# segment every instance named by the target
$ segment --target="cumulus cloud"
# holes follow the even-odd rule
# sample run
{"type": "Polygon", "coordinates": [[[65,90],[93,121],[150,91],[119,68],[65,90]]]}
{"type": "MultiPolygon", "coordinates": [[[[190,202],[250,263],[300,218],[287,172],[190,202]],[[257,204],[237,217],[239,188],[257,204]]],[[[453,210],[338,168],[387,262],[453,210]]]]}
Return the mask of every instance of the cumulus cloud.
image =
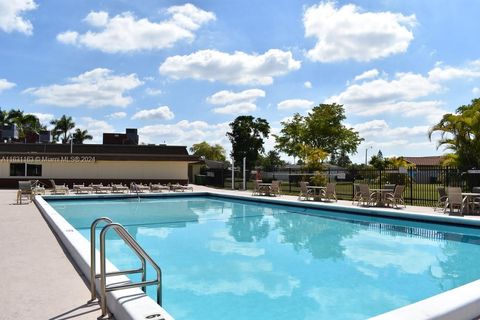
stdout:
{"type": "Polygon", "coordinates": [[[91,143],[102,143],[103,137],[103,133],[115,132],[115,128],[112,125],[105,121],[96,119],[89,117],[83,117],[78,121],[77,126],[83,130],[87,130],[90,135],[92,135],[93,139],[92,138],[91,143]]]}
{"type": "Polygon", "coordinates": [[[467,64],[466,66],[462,67],[456,67],[440,64],[442,63],[437,64],[428,74],[430,80],[436,82],[447,81],[457,79],[467,79],[480,78],[480,60],[476,60],[467,64]]]}
{"type": "Polygon", "coordinates": [[[116,112],[112,113],[106,116],[107,118],[112,119],[122,119],[126,117],[127,115],[127,113],[125,112],[116,112]]]}
{"type": "Polygon", "coordinates": [[[32,35],[33,27],[30,21],[21,16],[26,12],[33,10],[37,8],[37,4],[32,0],[0,0],[0,30],[9,33],[15,31],[17,31],[28,35],[32,35]]]}
{"type": "Polygon", "coordinates": [[[164,21],[158,22],[152,22],[145,18],[138,19],[130,12],[125,12],[110,18],[109,13],[102,11],[89,13],[84,20],[87,24],[94,28],[101,29],[98,31],[89,31],[83,34],[69,30],[57,35],[57,41],[67,44],[72,44],[102,51],[108,53],[128,52],[144,50],[151,50],[162,49],[171,47],[179,41],[185,41],[190,42],[195,39],[195,31],[208,22],[216,19],[214,13],[202,10],[191,4],[185,4],[185,5],[169,7],[166,12],[170,17],[164,21]]]}
{"type": "Polygon", "coordinates": [[[56,84],[42,87],[25,89],[24,93],[32,94],[37,97],[36,103],[64,107],[76,107],[80,106],[95,107],[103,107],[107,106],[126,107],[134,100],[129,96],[123,95],[128,91],[133,89],[143,84],[138,78],[136,74],[124,75],[113,75],[113,71],[101,68],[97,68],[69,79],[67,84],[56,84]]]}
{"type": "Polygon", "coordinates": [[[258,98],[266,97],[265,91],[258,89],[250,89],[239,92],[235,92],[224,90],[218,92],[206,98],[207,102],[214,105],[223,105],[223,107],[218,107],[212,110],[216,113],[225,114],[230,114],[249,113],[255,111],[256,107],[255,103],[258,98]]]}
{"type": "Polygon", "coordinates": [[[347,60],[367,61],[405,52],[414,37],[411,30],[416,23],[415,15],[406,16],[400,13],[384,12],[365,12],[355,5],[350,4],[337,8],[334,2],[322,2],[306,9],[303,18],[306,37],[316,38],[315,47],[307,51],[307,57],[314,61],[323,62],[331,62],[347,60]]]}
{"type": "Polygon", "coordinates": [[[377,119],[353,125],[353,129],[359,132],[361,136],[365,138],[378,137],[387,137],[391,139],[399,139],[404,138],[407,136],[417,136],[425,138],[427,134],[430,127],[425,125],[408,127],[404,126],[400,127],[392,127],[384,120],[380,120],[377,119]]]}
{"type": "Polygon", "coordinates": [[[281,101],[281,102],[277,104],[277,109],[280,110],[303,109],[308,109],[312,107],[313,107],[314,103],[313,101],[302,99],[289,99],[287,100],[281,101]]]}
{"type": "Polygon", "coordinates": [[[427,100],[423,101],[418,99],[427,97],[432,94],[441,92],[442,86],[419,74],[409,73],[397,73],[392,80],[386,79],[376,79],[348,86],[342,93],[331,97],[326,100],[329,103],[334,102],[345,105],[347,112],[360,115],[369,116],[387,112],[395,112],[405,116],[416,116],[423,115],[428,117],[433,121],[437,114],[443,114],[445,110],[441,108],[442,104],[440,101],[432,100],[427,100]]]}
{"type": "Polygon", "coordinates": [[[367,71],[366,71],[359,75],[354,78],[354,81],[356,81],[368,79],[375,78],[379,75],[379,71],[376,69],[372,69],[367,71]]]}
{"type": "Polygon", "coordinates": [[[304,83],[304,87],[309,89],[312,88],[312,83],[309,81],[305,81],[304,83]]]}
{"type": "Polygon", "coordinates": [[[249,85],[269,85],[273,83],[273,78],[284,75],[300,68],[301,62],[294,59],[290,51],[284,51],[277,49],[271,49],[263,54],[249,54],[238,51],[232,54],[227,53],[214,50],[201,50],[191,54],[182,56],[178,55],[169,57],[160,65],[159,70],[160,74],[168,76],[174,80],[189,78],[198,80],[219,81],[231,84],[249,85]]]}
{"type": "Polygon", "coordinates": [[[16,86],[16,84],[8,81],[9,80],[4,79],[0,79],[0,93],[5,90],[11,89],[12,88],[16,86]]]}
{"type": "Polygon", "coordinates": [[[174,114],[170,109],[168,106],[160,106],[160,107],[153,109],[148,109],[142,110],[136,113],[132,116],[132,119],[137,120],[159,119],[164,120],[170,120],[174,118],[174,114]]]}
{"type": "Polygon", "coordinates": [[[148,143],[164,143],[178,145],[185,145],[190,146],[195,143],[198,143],[202,141],[208,141],[212,144],[220,144],[227,148],[230,144],[225,134],[229,129],[229,122],[214,124],[210,124],[203,121],[193,121],[183,120],[173,124],[159,124],[146,126],[139,128],[139,134],[143,142],[148,143]]]}
{"type": "Polygon", "coordinates": [[[480,94],[480,88],[479,87],[475,87],[472,89],[472,93],[476,95],[479,94],[480,94]]]}

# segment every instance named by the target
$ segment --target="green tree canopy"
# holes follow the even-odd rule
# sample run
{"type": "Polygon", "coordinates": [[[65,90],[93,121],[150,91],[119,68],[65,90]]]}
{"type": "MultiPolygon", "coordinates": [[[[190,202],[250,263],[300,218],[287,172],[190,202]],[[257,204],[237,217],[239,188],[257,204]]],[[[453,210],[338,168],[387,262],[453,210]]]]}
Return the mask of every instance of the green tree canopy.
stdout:
{"type": "Polygon", "coordinates": [[[72,136],[74,145],[75,144],[82,144],[87,140],[91,140],[93,139],[92,135],[89,134],[87,130],[81,130],[80,128],[76,128],[76,129],[72,136]]]}
{"type": "Polygon", "coordinates": [[[47,129],[40,122],[36,116],[31,114],[27,114],[23,111],[19,109],[12,109],[7,112],[2,110],[0,112],[0,119],[1,125],[16,124],[18,131],[20,141],[21,140],[25,139],[27,135],[32,132],[38,133],[39,131],[47,129]]]}
{"type": "Polygon", "coordinates": [[[442,119],[429,130],[429,138],[431,141],[433,133],[437,132],[441,134],[437,146],[437,148],[443,147],[452,152],[447,154],[446,158],[450,165],[455,165],[464,170],[472,168],[480,168],[480,99],[473,99],[471,104],[461,106],[457,109],[455,114],[448,113],[443,115],[442,119]]]}
{"type": "Polygon", "coordinates": [[[283,127],[279,135],[275,136],[277,149],[291,156],[296,157],[300,156],[302,152],[302,144],[315,149],[321,149],[330,155],[331,160],[342,158],[346,161],[345,157],[348,154],[356,153],[358,146],[363,140],[356,131],[342,124],[346,117],[345,117],[343,105],[334,104],[321,104],[313,108],[311,112],[305,117],[297,113],[291,120],[282,122],[283,127]]]}
{"type": "Polygon", "coordinates": [[[240,162],[246,156],[247,168],[252,169],[257,161],[259,154],[264,152],[263,143],[264,143],[263,139],[268,137],[270,131],[270,127],[267,121],[261,118],[255,118],[252,116],[239,116],[230,124],[231,132],[226,132],[232,145],[232,150],[231,154],[235,160],[240,162]]]}
{"type": "Polygon", "coordinates": [[[224,148],[219,144],[211,145],[205,141],[203,141],[203,142],[195,144],[194,143],[190,149],[190,152],[197,156],[202,156],[209,160],[224,161],[226,160],[226,153],[224,148]]]}
{"type": "Polygon", "coordinates": [[[268,171],[272,171],[276,168],[285,165],[285,161],[281,160],[280,156],[278,152],[274,150],[270,150],[265,156],[261,155],[259,155],[258,164],[263,167],[263,170],[268,171]]]}
{"type": "Polygon", "coordinates": [[[69,131],[75,128],[75,124],[73,121],[72,117],[64,115],[59,119],[55,119],[50,122],[54,127],[53,131],[53,136],[55,141],[58,141],[58,138],[63,135],[62,139],[62,143],[67,143],[69,140],[71,136],[69,131]]]}

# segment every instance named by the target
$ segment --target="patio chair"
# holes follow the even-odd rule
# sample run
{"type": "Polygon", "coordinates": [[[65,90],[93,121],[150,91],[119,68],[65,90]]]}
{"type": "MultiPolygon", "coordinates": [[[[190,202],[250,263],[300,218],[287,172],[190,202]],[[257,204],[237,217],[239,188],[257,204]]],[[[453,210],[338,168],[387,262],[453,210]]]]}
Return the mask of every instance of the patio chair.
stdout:
{"type": "Polygon", "coordinates": [[[127,186],[122,184],[123,183],[117,184],[111,183],[112,188],[112,192],[115,193],[124,193],[124,192],[129,190],[129,188],[127,186]]]}
{"type": "Polygon", "coordinates": [[[90,186],[96,194],[97,193],[107,193],[112,191],[113,190],[111,186],[110,185],[104,186],[103,183],[98,183],[100,184],[91,184],[90,186]]]}
{"type": "Polygon", "coordinates": [[[150,189],[150,187],[146,185],[141,184],[138,184],[134,182],[133,181],[130,185],[130,192],[133,193],[143,193],[145,191],[149,191],[150,189]]]}
{"type": "Polygon", "coordinates": [[[254,180],[254,188],[252,192],[252,196],[259,195],[265,195],[266,193],[266,188],[264,186],[260,186],[260,184],[262,180],[254,180]]]}
{"type": "Polygon", "coordinates": [[[69,192],[69,188],[65,184],[61,185],[57,185],[53,179],[48,180],[50,181],[53,189],[52,190],[52,194],[68,194],[69,192]]]}
{"type": "Polygon", "coordinates": [[[45,195],[45,186],[38,180],[30,180],[32,189],[32,197],[36,195],[45,195]]]}
{"type": "Polygon", "coordinates": [[[363,204],[364,206],[368,206],[376,204],[377,198],[377,193],[375,192],[371,192],[368,185],[366,184],[361,184],[360,183],[359,188],[360,197],[358,201],[358,205],[363,204]]]}
{"type": "Polygon", "coordinates": [[[453,215],[456,207],[459,210],[457,211],[460,215],[462,214],[464,205],[461,188],[457,187],[448,187],[446,191],[447,191],[447,200],[444,208],[444,212],[445,214],[448,208],[450,209],[449,215],[453,215]]]}
{"type": "Polygon", "coordinates": [[[438,187],[437,189],[439,197],[438,201],[437,202],[434,207],[434,211],[436,211],[438,207],[439,208],[445,208],[446,202],[448,198],[447,195],[445,187],[438,187]]]}
{"type": "Polygon", "coordinates": [[[403,194],[405,187],[404,185],[396,185],[394,191],[390,193],[390,192],[385,194],[384,199],[384,200],[387,205],[391,204],[392,206],[393,207],[398,208],[398,204],[403,204],[404,207],[406,207],[405,202],[403,196],[403,194]]]}
{"type": "Polygon", "coordinates": [[[93,188],[89,186],[85,186],[82,182],[82,184],[76,184],[74,183],[72,188],[73,192],[78,194],[85,193],[89,193],[93,191],[93,188]]]}
{"type": "Polygon", "coordinates": [[[276,196],[280,196],[281,195],[281,191],[280,188],[281,182],[277,180],[273,180],[275,181],[272,181],[270,189],[270,195],[276,196]]]}
{"type": "Polygon", "coordinates": [[[352,201],[352,205],[356,204],[355,203],[355,201],[359,202],[361,198],[360,185],[358,184],[354,184],[354,195],[352,201]]]}
{"type": "Polygon", "coordinates": [[[22,204],[22,200],[25,196],[29,201],[31,201],[33,196],[32,189],[32,185],[30,181],[19,181],[18,184],[19,184],[19,188],[17,192],[17,200],[16,198],[17,204],[22,204]]]}
{"type": "MultiPolygon", "coordinates": [[[[162,190],[170,191],[170,187],[166,185],[158,184],[154,184],[150,183],[149,185],[150,187],[150,191],[153,192],[162,192],[162,190]]],[[[193,192],[193,187],[192,190],[193,192]]]]}
{"type": "Polygon", "coordinates": [[[325,200],[327,200],[329,201],[333,199],[336,203],[337,200],[335,186],[336,188],[336,184],[334,183],[327,183],[326,188],[323,195],[325,200]]]}
{"type": "Polygon", "coordinates": [[[302,181],[300,182],[299,183],[300,189],[300,193],[298,199],[298,200],[302,200],[302,196],[305,200],[309,201],[311,197],[313,200],[312,190],[309,190],[308,187],[308,182],[302,181]]]}

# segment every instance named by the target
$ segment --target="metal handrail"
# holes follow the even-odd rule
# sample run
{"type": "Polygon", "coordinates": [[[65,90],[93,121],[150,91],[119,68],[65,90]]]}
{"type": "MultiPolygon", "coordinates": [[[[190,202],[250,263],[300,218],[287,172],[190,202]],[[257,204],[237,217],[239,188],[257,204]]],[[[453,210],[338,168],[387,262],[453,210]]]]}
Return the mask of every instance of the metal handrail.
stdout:
{"type": "MultiPolygon", "coordinates": [[[[104,221],[109,224],[113,222],[110,218],[106,217],[102,217],[95,220],[92,224],[90,229],[91,249],[91,271],[90,278],[93,279],[100,278],[100,274],[96,275],[96,253],[95,249],[96,241],[96,235],[95,231],[96,227],[100,222],[104,221]]],[[[145,258],[140,255],[134,247],[130,245],[130,243],[126,241],[127,244],[137,256],[140,260],[142,264],[142,268],[107,273],[107,276],[122,275],[140,273],[142,273],[142,282],[146,281],[146,262],[145,258]]],[[[96,294],[95,281],[91,281],[91,299],[92,301],[96,299],[96,294]]],[[[142,289],[145,293],[147,287],[143,286],[142,289]]]]}
{"type": "Polygon", "coordinates": [[[111,291],[130,288],[139,287],[145,292],[148,285],[157,285],[157,302],[161,307],[162,303],[162,294],[161,290],[162,284],[162,276],[160,267],[155,262],[133,238],[121,224],[111,222],[111,219],[103,217],[93,221],[91,228],[91,249],[91,282],[92,300],[96,297],[95,278],[100,278],[100,299],[102,311],[102,317],[107,314],[106,301],[106,294],[111,291]],[[133,269],[124,271],[106,272],[106,251],[105,242],[106,234],[112,228],[125,242],[132,250],[142,262],[142,267],[138,269],[133,269]],[[140,282],[115,285],[106,286],[106,277],[109,276],[130,274],[142,272],[142,281],[140,282]],[[106,221],[110,223],[103,227],[100,233],[100,274],[96,275],[95,262],[96,257],[95,250],[95,229],[97,224],[102,221],[106,221]],[[156,280],[146,281],[146,260],[150,263],[155,270],[157,275],[156,280]]]}
{"type": "Polygon", "coordinates": [[[106,217],[100,217],[92,222],[90,229],[90,254],[91,252],[90,259],[91,266],[90,271],[90,281],[91,301],[96,300],[96,290],[95,286],[96,272],[96,236],[95,231],[98,224],[103,221],[109,223],[114,222],[110,218],[106,217]]]}

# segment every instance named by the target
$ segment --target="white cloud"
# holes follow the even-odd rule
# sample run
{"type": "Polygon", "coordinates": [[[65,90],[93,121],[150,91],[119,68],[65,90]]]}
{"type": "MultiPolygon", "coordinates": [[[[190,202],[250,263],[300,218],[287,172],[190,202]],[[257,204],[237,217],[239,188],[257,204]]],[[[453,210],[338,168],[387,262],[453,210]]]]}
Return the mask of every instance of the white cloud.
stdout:
{"type": "Polygon", "coordinates": [[[149,95],[154,96],[160,95],[162,94],[162,90],[158,89],[146,88],[145,92],[149,95]]]}
{"type": "Polygon", "coordinates": [[[139,134],[142,142],[149,143],[164,143],[178,145],[185,145],[190,146],[195,143],[198,143],[202,141],[208,141],[212,144],[220,144],[228,150],[230,147],[230,143],[225,134],[229,129],[229,122],[214,124],[210,124],[203,121],[195,121],[191,122],[186,119],[174,124],[159,124],[146,126],[139,128],[139,134]]]}
{"type": "Polygon", "coordinates": [[[133,99],[129,96],[123,95],[128,91],[133,89],[143,84],[138,78],[136,74],[124,75],[113,75],[110,69],[97,68],[69,79],[68,84],[56,84],[42,87],[25,89],[24,93],[32,94],[37,97],[36,103],[66,107],[76,107],[80,106],[95,107],[103,107],[108,106],[125,107],[131,103],[133,99]]]}
{"type": "Polygon", "coordinates": [[[31,112],[33,113],[28,113],[35,116],[39,119],[40,123],[45,124],[49,124],[51,120],[55,119],[55,117],[53,114],[45,113],[39,113],[31,112]]]}
{"type": "Polygon", "coordinates": [[[109,20],[109,15],[108,13],[103,11],[97,12],[92,11],[85,17],[84,21],[92,26],[97,27],[102,27],[107,25],[109,20]]]}
{"type": "Polygon", "coordinates": [[[67,31],[57,35],[56,39],[60,42],[64,43],[65,44],[72,44],[70,45],[76,44],[77,40],[79,35],[78,32],[72,31],[67,31]]]}
{"type": "Polygon", "coordinates": [[[348,86],[345,91],[335,96],[328,98],[326,102],[334,102],[345,105],[347,112],[360,115],[374,115],[387,112],[394,112],[404,116],[427,116],[435,119],[437,114],[443,114],[445,110],[441,108],[442,102],[430,100],[424,101],[419,101],[418,98],[423,98],[432,94],[441,92],[442,86],[419,74],[407,73],[397,73],[393,80],[383,79],[376,79],[348,86]]]}
{"type": "Polygon", "coordinates": [[[300,68],[302,62],[293,59],[291,51],[284,51],[277,49],[271,49],[263,54],[249,54],[238,51],[233,54],[222,52],[215,50],[204,50],[198,51],[189,55],[168,57],[159,67],[160,74],[165,75],[177,80],[179,79],[190,78],[198,80],[219,81],[231,84],[252,85],[269,85],[273,83],[273,78],[277,76],[281,76],[300,68]]]}
{"type": "Polygon", "coordinates": [[[312,83],[309,81],[305,81],[304,83],[304,87],[309,89],[312,88],[312,83]]]}
{"type": "Polygon", "coordinates": [[[472,89],[472,93],[476,95],[479,94],[480,94],[480,87],[475,87],[472,89]]]}
{"type": "Polygon", "coordinates": [[[225,114],[229,114],[250,113],[256,110],[255,102],[259,98],[265,97],[265,91],[258,89],[250,89],[239,92],[235,92],[224,90],[218,92],[206,98],[207,102],[214,105],[224,105],[223,107],[219,107],[212,109],[216,113],[225,114]]]}
{"type": "Polygon", "coordinates": [[[103,139],[103,133],[115,132],[115,128],[107,122],[102,120],[98,120],[90,117],[82,117],[78,123],[77,122],[77,126],[83,130],[87,130],[88,132],[94,138],[89,142],[94,143],[102,143],[103,139]]]}
{"type": "Polygon", "coordinates": [[[314,47],[307,52],[307,57],[314,61],[325,62],[331,62],[351,59],[359,61],[367,61],[405,52],[414,37],[411,30],[416,23],[415,15],[406,16],[400,13],[384,12],[364,12],[354,4],[350,4],[337,8],[334,2],[322,2],[306,9],[303,19],[305,30],[305,36],[316,38],[317,42],[314,47]]]}
{"type": "Polygon", "coordinates": [[[9,80],[4,79],[0,79],[0,93],[5,90],[11,89],[12,88],[16,86],[16,84],[8,81],[9,80]]]}
{"type": "Polygon", "coordinates": [[[0,0],[0,29],[5,32],[9,33],[13,31],[17,31],[28,35],[32,34],[33,27],[30,21],[21,16],[26,12],[33,10],[37,8],[37,4],[32,0],[0,0]]]}
{"type": "Polygon", "coordinates": [[[287,100],[281,101],[281,102],[277,104],[277,109],[280,110],[301,109],[308,109],[312,107],[313,107],[314,103],[313,101],[302,99],[289,99],[287,100]]]}
{"type": "Polygon", "coordinates": [[[430,127],[426,125],[417,126],[409,127],[390,127],[388,123],[384,120],[373,120],[353,125],[353,129],[359,132],[361,137],[366,138],[377,138],[379,137],[391,139],[395,139],[399,140],[406,137],[411,137],[415,136],[426,139],[430,127]]]}
{"type": "Polygon", "coordinates": [[[125,112],[116,112],[112,113],[106,116],[107,118],[112,119],[122,119],[126,117],[127,115],[127,113],[125,112]]]}
{"type": "Polygon", "coordinates": [[[430,80],[436,82],[447,81],[455,79],[467,79],[480,78],[480,60],[476,60],[467,64],[465,67],[459,67],[445,66],[441,64],[437,64],[428,74],[430,80]]]}
{"type": "Polygon", "coordinates": [[[366,71],[359,75],[354,78],[354,81],[356,81],[368,79],[375,78],[379,75],[379,71],[376,69],[372,69],[367,71],[366,71]]]}
{"type": "Polygon", "coordinates": [[[136,113],[132,116],[132,119],[137,120],[159,119],[166,120],[170,120],[174,118],[174,114],[170,109],[168,106],[160,106],[160,107],[153,109],[148,109],[142,110],[136,113]]]}
{"type": "Polygon", "coordinates": [[[80,46],[84,46],[91,49],[97,49],[107,53],[129,52],[133,51],[163,49],[171,47],[178,41],[185,41],[190,42],[194,40],[196,35],[193,33],[206,23],[216,19],[214,13],[202,10],[191,4],[185,4],[185,5],[169,7],[166,11],[170,18],[160,22],[152,22],[145,18],[137,19],[131,12],[125,12],[110,18],[108,13],[103,11],[89,13],[84,20],[88,24],[92,27],[102,29],[98,31],[89,31],[83,34],[79,34],[74,31],[67,31],[56,36],[57,40],[66,44],[74,44],[80,46]]]}

